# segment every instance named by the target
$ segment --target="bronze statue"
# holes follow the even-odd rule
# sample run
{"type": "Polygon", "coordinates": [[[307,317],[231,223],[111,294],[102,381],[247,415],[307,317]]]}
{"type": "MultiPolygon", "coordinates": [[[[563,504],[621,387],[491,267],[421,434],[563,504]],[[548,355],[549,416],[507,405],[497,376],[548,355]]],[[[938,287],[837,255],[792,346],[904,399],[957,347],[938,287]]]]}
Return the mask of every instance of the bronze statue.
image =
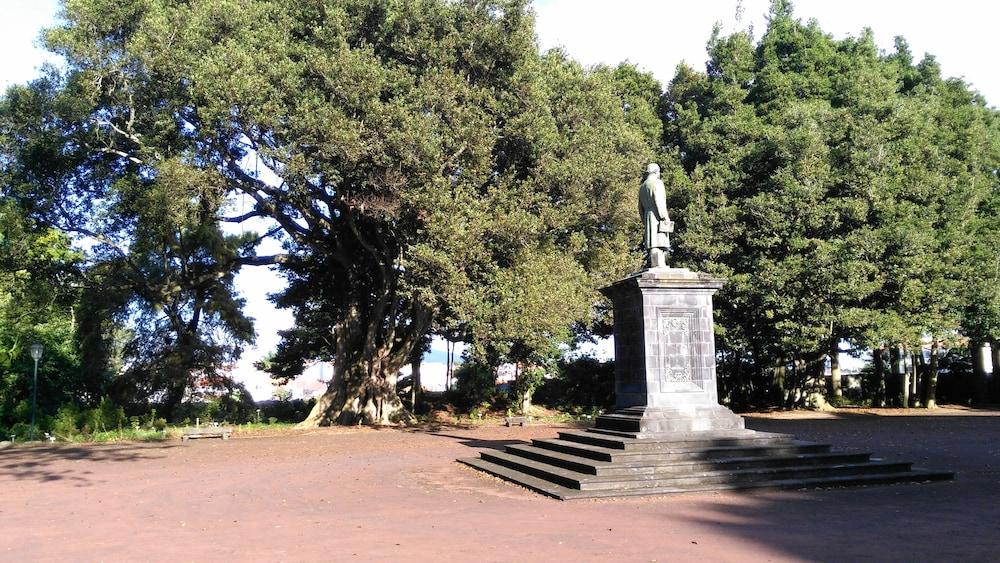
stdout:
{"type": "Polygon", "coordinates": [[[665,201],[665,188],[660,176],[660,169],[658,165],[650,162],[639,190],[639,209],[644,225],[643,245],[648,254],[646,264],[648,268],[659,268],[666,267],[666,254],[669,249],[669,233],[673,232],[673,223],[669,218],[665,201]]]}

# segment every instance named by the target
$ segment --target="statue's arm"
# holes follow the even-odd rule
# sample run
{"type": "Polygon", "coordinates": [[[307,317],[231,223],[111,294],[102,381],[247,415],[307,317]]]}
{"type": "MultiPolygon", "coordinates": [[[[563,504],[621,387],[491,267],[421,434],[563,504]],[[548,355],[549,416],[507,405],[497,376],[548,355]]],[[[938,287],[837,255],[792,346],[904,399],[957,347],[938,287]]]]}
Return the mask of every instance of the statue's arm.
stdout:
{"type": "Polygon", "coordinates": [[[669,217],[665,199],[665,190],[661,181],[659,189],[654,190],[654,199],[657,217],[662,221],[669,221],[669,217]]]}

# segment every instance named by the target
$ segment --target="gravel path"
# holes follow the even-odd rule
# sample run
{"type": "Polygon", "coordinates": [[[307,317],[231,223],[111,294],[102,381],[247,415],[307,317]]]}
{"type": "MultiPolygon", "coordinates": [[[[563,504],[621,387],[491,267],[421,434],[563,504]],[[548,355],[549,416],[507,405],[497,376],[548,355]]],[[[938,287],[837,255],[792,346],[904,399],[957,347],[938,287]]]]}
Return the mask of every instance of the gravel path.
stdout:
{"type": "Polygon", "coordinates": [[[637,499],[561,502],[542,497],[456,464],[454,458],[475,455],[474,449],[556,435],[554,426],[455,428],[415,431],[356,429],[328,429],[264,437],[152,444],[22,447],[0,450],[0,561],[554,561],[983,561],[996,560],[1000,539],[1000,413],[942,409],[933,414],[896,412],[884,417],[864,410],[838,414],[802,413],[749,416],[747,424],[754,429],[794,434],[803,439],[830,442],[837,448],[866,450],[882,458],[909,460],[922,467],[957,471],[957,481],[937,484],[825,490],[740,493],[702,493],[637,499]]]}

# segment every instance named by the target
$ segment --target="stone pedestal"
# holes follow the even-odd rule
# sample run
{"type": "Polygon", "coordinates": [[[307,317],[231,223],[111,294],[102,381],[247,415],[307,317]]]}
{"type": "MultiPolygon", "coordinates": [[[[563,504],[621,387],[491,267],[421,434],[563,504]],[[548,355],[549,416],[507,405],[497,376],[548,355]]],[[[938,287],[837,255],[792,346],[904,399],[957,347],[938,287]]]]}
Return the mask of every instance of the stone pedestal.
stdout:
{"type": "Polygon", "coordinates": [[[597,428],[652,436],[669,432],[687,432],[743,430],[743,419],[717,402],[712,296],[723,284],[723,280],[680,268],[653,268],[636,273],[602,290],[612,300],[614,311],[616,413],[598,418],[597,428]]]}

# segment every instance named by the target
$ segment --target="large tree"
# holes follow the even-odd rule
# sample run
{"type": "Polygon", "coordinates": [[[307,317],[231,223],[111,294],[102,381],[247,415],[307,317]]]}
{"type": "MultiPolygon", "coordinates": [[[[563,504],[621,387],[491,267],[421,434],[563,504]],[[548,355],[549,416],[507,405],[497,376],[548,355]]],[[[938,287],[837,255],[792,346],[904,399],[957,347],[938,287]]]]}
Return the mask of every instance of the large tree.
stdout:
{"type": "MultiPolygon", "coordinates": [[[[825,357],[835,353],[842,338],[870,348],[917,349],[925,333],[940,337],[958,329],[964,287],[971,281],[966,259],[976,210],[997,181],[983,148],[987,143],[983,102],[958,81],[942,81],[932,58],[914,64],[902,39],[890,55],[879,53],[870,31],[840,41],[823,32],[818,23],[796,20],[788,2],[775,1],[765,33],[756,44],[746,31],[722,37],[717,30],[709,43],[710,60],[704,73],[681,66],[662,103],[665,145],[679,154],[687,179],[673,195],[683,224],[677,237],[680,261],[730,278],[719,299],[724,397],[765,403],[774,386],[788,403],[803,402],[817,385],[825,357]]],[[[902,402],[903,380],[895,382],[902,402]]]]}
{"type": "Polygon", "coordinates": [[[51,414],[64,403],[93,400],[102,389],[101,382],[82,377],[74,333],[76,326],[75,311],[80,297],[81,255],[70,248],[68,238],[61,233],[33,222],[15,202],[5,197],[0,202],[0,428],[7,429],[18,422],[27,423],[30,415],[32,388],[32,360],[29,354],[29,346],[36,342],[43,344],[44,350],[38,373],[38,401],[42,414],[51,414]]]}
{"type": "Polygon", "coordinates": [[[3,159],[3,194],[25,211],[30,220],[71,234],[79,244],[90,248],[75,287],[79,295],[77,334],[82,377],[124,402],[143,402],[149,398],[164,404],[170,416],[198,376],[218,376],[217,367],[238,355],[241,345],[253,339],[252,328],[232,290],[233,276],[258,239],[252,234],[226,236],[219,229],[217,215],[225,203],[226,188],[221,175],[194,164],[194,155],[179,131],[164,131],[163,124],[144,127],[132,104],[141,93],[126,86],[120,70],[103,68],[58,75],[53,71],[26,86],[14,86],[5,94],[0,105],[0,120],[5,132],[0,149],[3,159]],[[125,112],[117,123],[115,111],[125,112]]]}
{"type": "MultiPolygon", "coordinates": [[[[587,72],[558,52],[542,56],[535,45],[532,16],[524,1],[400,1],[198,0],[190,2],[163,0],[67,0],[64,24],[46,34],[47,44],[66,58],[68,70],[55,87],[65,100],[80,100],[59,128],[78,156],[71,179],[53,182],[60,193],[81,194],[61,201],[78,202],[87,194],[104,217],[118,217],[120,195],[149,190],[175,197],[198,212],[183,228],[142,230],[129,223],[127,241],[155,241],[142,253],[179,269],[195,254],[184,243],[229,249],[198,261],[221,282],[213,296],[231,291],[226,278],[238,265],[280,263],[290,283],[277,302],[295,311],[296,327],[286,337],[275,363],[288,373],[306,357],[333,357],[336,374],[306,423],[388,422],[402,412],[395,390],[396,373],[430,330],[452,331],[507,350],[562,338],[566,325],[589,322],[596,285],[635,266],[632,182],[649,156],[649,119],[638,125],[609,71],[587,72]],[[254,256],[252,240],[223,243],[216,224],[205,225],[206,212],[219,222],[265,221],[286,248],[280,256],[254,256]],[[225,201],[238,195],[251,202],[251,209],[234,211],[225,201]]],[[[194,320],[199,287],[191,277],[158,274],[151,279],[183,281],[182,321],[194,320]]],[[[134,249],[107,239],[107,252],[134,249]]],[[[167,318],[176,340],[184,324],[167,318]]]]}

